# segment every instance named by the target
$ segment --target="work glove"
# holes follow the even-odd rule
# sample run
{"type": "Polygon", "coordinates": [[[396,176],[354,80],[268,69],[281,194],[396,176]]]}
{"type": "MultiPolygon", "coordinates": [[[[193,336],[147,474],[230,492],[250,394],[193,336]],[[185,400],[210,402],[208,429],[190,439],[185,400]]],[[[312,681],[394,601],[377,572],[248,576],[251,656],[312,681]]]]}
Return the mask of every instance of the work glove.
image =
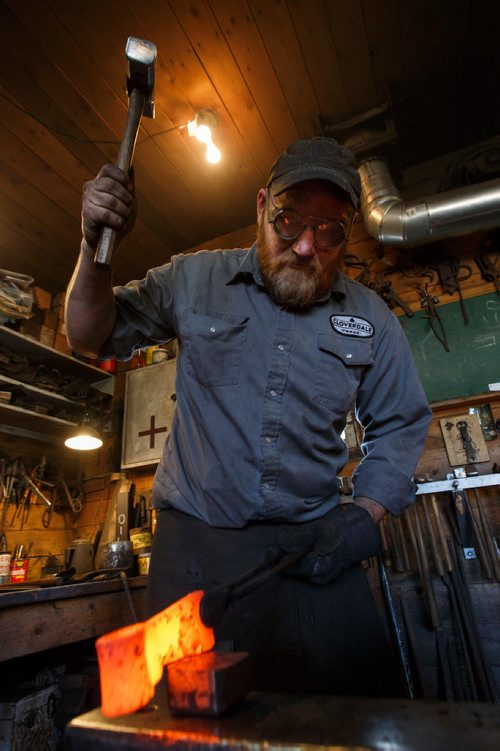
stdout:
{"type": "Polygon", "coordinates": [[[367,510],[353,503],[347,503],[336,507],[322,518],[306,523],[289,524],[280,532],[279,543],[283,550],[291,554],[306,549],[311,551],[296,563],[288,567],[284,573],[306,577],[316,584],[325,584],[336,578],[339,574],[350,566],[378,553],[380,546],[380,541],[378,528],[367,510]]]}

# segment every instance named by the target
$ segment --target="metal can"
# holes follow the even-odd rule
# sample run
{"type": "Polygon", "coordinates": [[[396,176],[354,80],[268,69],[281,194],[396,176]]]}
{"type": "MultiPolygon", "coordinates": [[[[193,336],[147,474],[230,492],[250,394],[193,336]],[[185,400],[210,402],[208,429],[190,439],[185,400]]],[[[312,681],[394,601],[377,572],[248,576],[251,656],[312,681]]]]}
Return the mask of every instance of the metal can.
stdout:
{"type": "Polygon", "coordinates": [[[28,564],[28,558],[16,558],[11,560],[10,567],[10,582],[15,584],[16,583],[23,583],[27,580],[28,564]]]}
{"type": "Polygon", "coordinates": [[[136,555],[142,552],[147,552],[144,548],[150,549],[152,539],[151,528],[149,527],[132,528],[129,533],[129,537],[133,547],[133,553],[136,555]]]}
{"type": "Polygon", "coordinates": [[[149,567],[151,554],[150,552],[143,552],[138,555],[138,571],[139,575],[148,575],[149,571],[149,567]]]}

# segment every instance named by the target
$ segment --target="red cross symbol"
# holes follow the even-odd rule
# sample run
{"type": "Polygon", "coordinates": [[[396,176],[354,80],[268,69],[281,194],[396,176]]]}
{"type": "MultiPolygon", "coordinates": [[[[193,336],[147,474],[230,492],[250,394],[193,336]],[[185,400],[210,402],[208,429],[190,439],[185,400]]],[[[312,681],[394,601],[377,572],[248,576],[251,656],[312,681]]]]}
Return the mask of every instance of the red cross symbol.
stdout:
{"type": "Polygon", "coordinates": [[[138,434],[139,437],[150,435],[150,444],[149,448],[153,449],[155,446],[155,434],[160,433],[167,432],[167,426],[156,428],[155,425],[155,416],[151,414],[150,421],[150,426],[149,430],[140,431],[138,434]]]}

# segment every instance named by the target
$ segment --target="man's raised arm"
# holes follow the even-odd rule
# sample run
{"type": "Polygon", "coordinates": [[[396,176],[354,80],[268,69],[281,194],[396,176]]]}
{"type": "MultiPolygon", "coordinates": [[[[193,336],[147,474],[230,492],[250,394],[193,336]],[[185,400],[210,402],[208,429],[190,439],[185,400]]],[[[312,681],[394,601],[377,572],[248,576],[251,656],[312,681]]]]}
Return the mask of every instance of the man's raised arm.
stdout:
{"type": "Polygon", "coordinates": [[[113,228],[118,232],[117,243],[131,230],[135,221],[136,208],[133,180],[115,165],[107,164],[100,171],[97,177],[84,185],[82,207],[82,240],[78,261],[68,287],[66,297],[65,320],[68,342],[72,350],[86,356],[96,356],[113,329],[116,313],[112,284],[112,274],[110,269],[97,268],[94,264],[94,257],[102,228],[106,226],[113,228]]]}

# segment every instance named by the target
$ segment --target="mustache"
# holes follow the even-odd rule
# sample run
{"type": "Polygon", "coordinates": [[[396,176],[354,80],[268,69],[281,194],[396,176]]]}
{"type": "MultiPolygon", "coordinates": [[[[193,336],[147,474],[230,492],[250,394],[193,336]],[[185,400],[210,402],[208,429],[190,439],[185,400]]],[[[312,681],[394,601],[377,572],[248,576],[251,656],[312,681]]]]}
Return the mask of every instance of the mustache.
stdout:
{"type": "Polygon", "coordinates": [[[275,261],[275,268],[280,269],[289,266],[308,268],[315,270],[319,268],[320,265],[316,256],[308,257],[297,256],[291,248],[281,254],[275,261]]]}

